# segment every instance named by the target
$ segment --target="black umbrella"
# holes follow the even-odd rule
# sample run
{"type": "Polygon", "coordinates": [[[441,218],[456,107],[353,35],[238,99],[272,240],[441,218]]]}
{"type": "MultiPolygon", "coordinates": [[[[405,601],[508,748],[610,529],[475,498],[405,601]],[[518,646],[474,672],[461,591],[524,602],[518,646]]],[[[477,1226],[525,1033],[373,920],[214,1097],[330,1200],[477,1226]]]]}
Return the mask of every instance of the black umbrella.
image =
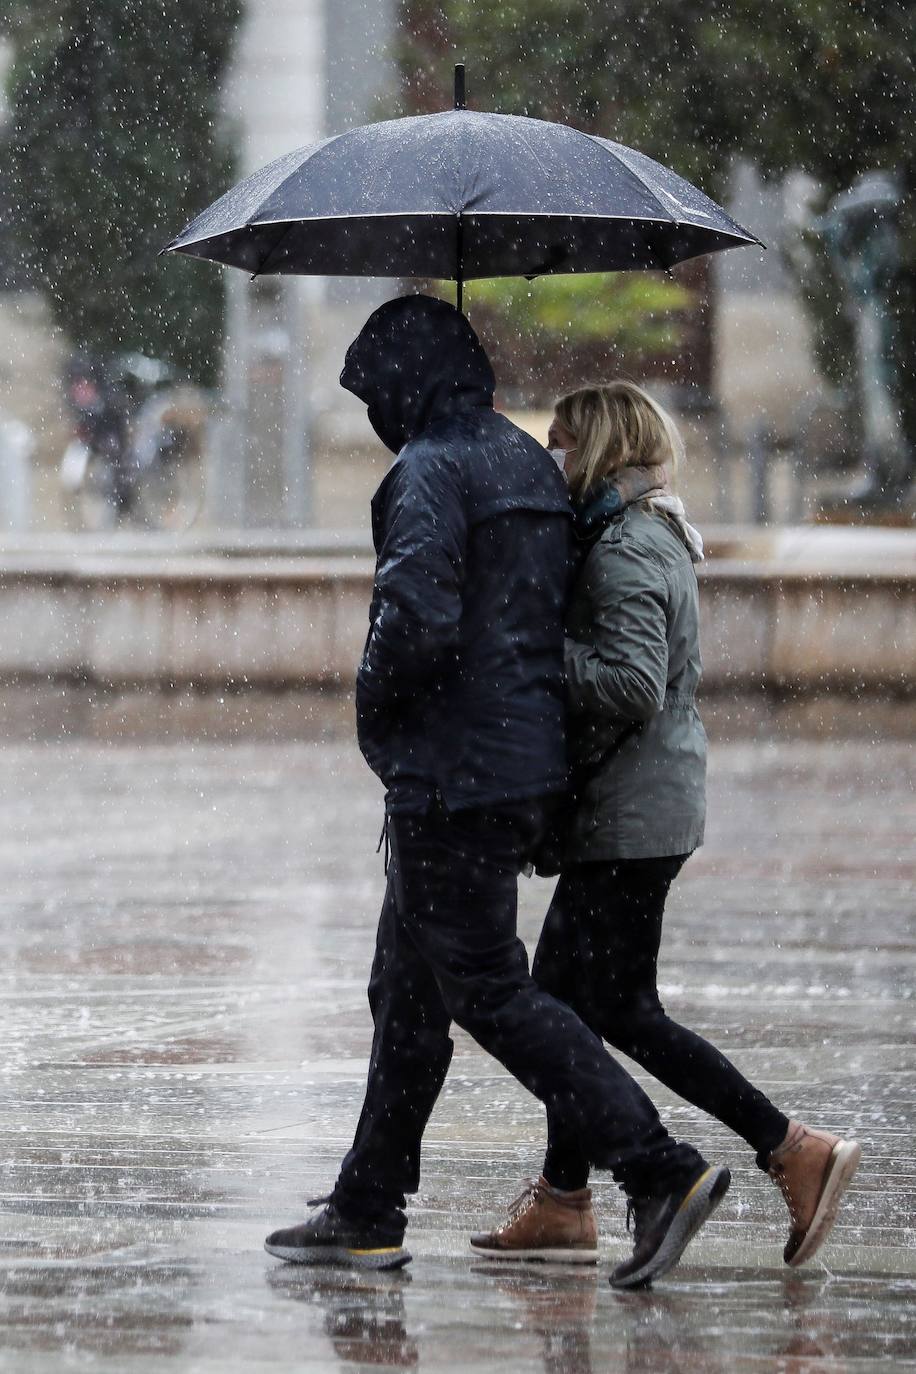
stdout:
{"type": "Polygon", "coordinates": [[[464,107],[464,68],[458,67],[454,110],[364,125],[284,156],[243,180],[191,222],[165,249],[241,267],[255,275],[280,273],[444,278],[457,280],[460,310],[462,281],[470,278],[666,268],[693,256],[761,242],[688,181],[633,149],[558,123],[468,110],[464,107]]]}

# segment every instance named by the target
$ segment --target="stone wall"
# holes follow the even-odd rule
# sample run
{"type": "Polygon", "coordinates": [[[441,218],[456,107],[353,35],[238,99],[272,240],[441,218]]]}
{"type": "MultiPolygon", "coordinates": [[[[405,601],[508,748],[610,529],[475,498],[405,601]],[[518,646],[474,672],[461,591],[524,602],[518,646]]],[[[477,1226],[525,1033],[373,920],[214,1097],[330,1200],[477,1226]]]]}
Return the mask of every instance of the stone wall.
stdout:
{"type": "MultiPolygon", "coordinates": [[[[217,733],[231,719],[230,733],[246,733],[245,718],[252,712],[281,733],[299,733],[288,721],[290,699],[334,698],[349,692],[366,631],[373,560],[361,551],[217,555],[203,550],[170,557],[128,548],[106,554],[30,552],[21,547],[0,559],[0,688],[5,694],[7,727],[16,733],[71,728],[75,702],[84,713],[116,700],[161,721],[176,711],[217,733]]],[[[837,532],[805,531],[768,541],[758,532],[712,531],[712,558],[700,569],[705,702],[713,720],[731,721],[777,706],[831,719],[896,721],[911,726],[916,709],[916,537],[894,531],[858,542],[844,532],[843,567],[836,567],[837,532]]]]}

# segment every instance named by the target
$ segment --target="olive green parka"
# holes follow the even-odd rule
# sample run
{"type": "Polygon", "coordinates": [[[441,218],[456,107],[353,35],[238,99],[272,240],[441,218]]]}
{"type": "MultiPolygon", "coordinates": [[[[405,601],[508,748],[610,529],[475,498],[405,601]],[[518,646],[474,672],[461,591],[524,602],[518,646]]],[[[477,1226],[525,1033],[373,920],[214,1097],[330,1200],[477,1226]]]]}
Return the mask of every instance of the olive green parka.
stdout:
{"type": "Polygon", "coordinates": [[[569,743],[574,776],[589,778],[580,791],[565,862],[660,857],[689,853],[704,841],[707,738],[694,701],[701,670],[697,581],[691,556],[676,525],[641,502],[627,506],[612,519],[585,557],[575,583],[567,620],[566,661],[569,743]],[[595,772],[596,767],[618,739],[622,743],[595,772]]]}

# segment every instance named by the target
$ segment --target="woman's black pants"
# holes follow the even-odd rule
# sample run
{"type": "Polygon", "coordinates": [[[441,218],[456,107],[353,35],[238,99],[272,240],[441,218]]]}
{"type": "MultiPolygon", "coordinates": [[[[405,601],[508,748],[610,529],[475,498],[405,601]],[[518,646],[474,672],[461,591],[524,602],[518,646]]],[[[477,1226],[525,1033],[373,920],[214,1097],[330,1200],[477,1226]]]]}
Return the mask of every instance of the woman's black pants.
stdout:
{"type": "Polygon", "coordinates": [[[449,1029],[454,1020],[575,1133],[590,1162],[611,1172],[630,1195],[664,1194],[688,1184],[704,1163],[693,1147],[669,1137],[648,1097],[572,1010],[535,985],[516,929],[518,873],[544,826],[544,804],[536,802],[483,810],[391,816],[392,859],[369,990],[375,1029],[365,1100],[352,1149],[345,1158],[332,1198],[343,1215],[388,1229],[395,1241],[403,1233],[405,1196],[418,1188],[422,1134],[445,1078],[452,1051],[449,1029]]]}
{"type": "MultiPolygon", "coordinates": [[[[785,1138],[789,1120],[712,1045],[666,1015],[657,991],[657,964],[665,902],[671,884],[689,855],[674,857],[592,862],[569,865],[560,876],[533,961],[532,973],[539,986],[574,1009],[585,1024],[615,1048],[627,1054],[673,1091],[730,1127],[755,1149],[759,1166],[765,1168],[770,1153],[785,1138]]],[[[588,1183],[589,1163],[578,1133],[562,1115],[548,1110],[549,1139],[543,1175],[555,1188],[578,1189],[588,1183]]]]}

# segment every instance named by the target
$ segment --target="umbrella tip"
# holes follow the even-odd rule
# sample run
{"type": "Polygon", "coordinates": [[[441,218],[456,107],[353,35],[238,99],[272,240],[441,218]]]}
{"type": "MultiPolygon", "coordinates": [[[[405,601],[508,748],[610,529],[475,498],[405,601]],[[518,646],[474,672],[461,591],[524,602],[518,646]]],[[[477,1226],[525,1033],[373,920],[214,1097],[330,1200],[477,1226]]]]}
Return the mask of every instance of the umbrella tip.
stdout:
{"type": "Polygon", "coordinates": [[[454,109],[466,109],[466,93],[465,66],[464,62],[455,64],[454,75],[454,109]]]}

